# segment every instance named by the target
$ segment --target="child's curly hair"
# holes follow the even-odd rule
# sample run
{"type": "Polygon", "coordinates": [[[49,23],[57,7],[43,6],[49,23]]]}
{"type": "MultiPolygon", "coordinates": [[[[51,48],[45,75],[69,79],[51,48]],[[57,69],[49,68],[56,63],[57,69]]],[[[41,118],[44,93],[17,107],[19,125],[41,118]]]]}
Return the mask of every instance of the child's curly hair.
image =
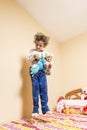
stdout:
{"type": "Polygon", "coordinates": [[[34,35],[34,43],[36,43],[36,41],[43,41],[45,47],[46,46],[47,46],[49,41],[49,37],[46,36],[42,33],[40,32],[34,35]]]}

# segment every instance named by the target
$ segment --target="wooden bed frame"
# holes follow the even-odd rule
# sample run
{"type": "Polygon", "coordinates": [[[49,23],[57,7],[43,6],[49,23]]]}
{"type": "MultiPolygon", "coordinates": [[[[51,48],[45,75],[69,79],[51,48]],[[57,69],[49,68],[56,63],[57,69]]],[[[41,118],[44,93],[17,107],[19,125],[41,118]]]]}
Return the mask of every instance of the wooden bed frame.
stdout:
{"type": "Polygon", "coordinates": [[[79,88],[74,90],[68,92],[68,93],[65,94],[65,99],[81,99],[82,91],[82,90],[83,89],[79,88]]]}

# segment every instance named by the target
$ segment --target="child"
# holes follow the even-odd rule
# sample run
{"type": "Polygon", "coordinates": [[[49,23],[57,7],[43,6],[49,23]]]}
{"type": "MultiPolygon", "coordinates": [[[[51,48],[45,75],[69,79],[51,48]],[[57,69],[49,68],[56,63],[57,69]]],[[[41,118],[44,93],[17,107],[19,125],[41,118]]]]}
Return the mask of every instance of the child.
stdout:
{"type": "MultiPolygon", "coordinates": [[[[33,103],[33,110],[32,114],[33,116],[37,116],[39,113],[39,97],[40,95],[41,102],[41,106],[42,112],[43,114],[50,113],[50,111],[48,105],[47,106],[48,100],[48,96],[47,87],[47,83],[46,74],[47,74],[49,73],[45,73],[43,70],[39,70],[37,73],[32,76],[30,73],[32,82],[32,87],[33,103]]],[[[28,57],[31,62],[31,65],[30,70],[32,66],[32,65],[36,65],[39,59],[47,53],[44,50],[44,49],[48,44],[49,38],[43,34],[41,33],[37,33],[34,37],[35,49],[32,49],[30,52],[28,57]]]]}

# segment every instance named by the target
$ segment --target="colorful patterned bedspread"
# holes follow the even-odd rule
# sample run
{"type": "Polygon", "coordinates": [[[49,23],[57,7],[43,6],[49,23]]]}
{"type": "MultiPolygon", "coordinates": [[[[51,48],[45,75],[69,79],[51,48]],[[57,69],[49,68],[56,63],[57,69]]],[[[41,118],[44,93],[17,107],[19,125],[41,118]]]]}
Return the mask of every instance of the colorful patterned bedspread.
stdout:
{"type": "Polygon", "coordinates": [[[57,113],[53,113],[50,115],[39,115],[38,117],[34,117],[27,119],[22,119],[14,121],[11,121],[7,123],[0,124],[0,130],[87,130],[87,116],[85,115],[75,114],[71,114],[67,115],[69,114],[57,113]]]}

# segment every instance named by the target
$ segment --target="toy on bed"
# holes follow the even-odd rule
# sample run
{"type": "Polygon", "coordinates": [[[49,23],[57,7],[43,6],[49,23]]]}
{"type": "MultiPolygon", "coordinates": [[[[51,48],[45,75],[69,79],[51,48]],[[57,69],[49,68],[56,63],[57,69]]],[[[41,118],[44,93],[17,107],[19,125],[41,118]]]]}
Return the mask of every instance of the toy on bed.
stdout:
{"type": "MultiPolygon", "coordinates": [[[[81,96],[81,100],[87,100],[87,87],[86,87],[82,89],[83,93],[81,96]]],[[[83,106],[81,110],[83,112],[81,113],[87,115],[87,104],[83,106]]]]}
{"type": "Polygon", "coordinates": [[[60,96],[57,101],[58,105],[58,112],[64,113],[67,114],[72,114],[76,113],[76,110],[75,109],[70,107],[63,101],[67,100],[62,96],[60,96]]]}
{"type": "Polygon", "coordinates": [[[67,107],[63,109],[63,113],[68,114],[80,114],[81,112],[81,110],[78,110],[74,108],[70,107],[69,108],[67,107]]]}
{"type": "Polygon", "coordinates": [[[82,92],[83,92],[81,88],[80,88],[78,89],[77,89],[70,91],[67,93],[65,95],[64,99],[62,99],[59,97],[57,101],[57,112],[62,113],[71,114],[75,114],[79,113],[77,114],[86,113],[87,107],[87,100],[81,100],[82,92]],[[85,113],[84,111],[85,109],[85,113]]]}
{"type": "Polygon", "coordinates": [[[87,87],[83,88],[83,94],[81,96],[82,101],[83,100],[87,100],[87,87]]]}
{"type": "Polygon", "coordinates": [[[87,105],[86,105],[84,106],[83,106],[81,110],[82,112],[82,114],[87,115],[87,105]]]}

